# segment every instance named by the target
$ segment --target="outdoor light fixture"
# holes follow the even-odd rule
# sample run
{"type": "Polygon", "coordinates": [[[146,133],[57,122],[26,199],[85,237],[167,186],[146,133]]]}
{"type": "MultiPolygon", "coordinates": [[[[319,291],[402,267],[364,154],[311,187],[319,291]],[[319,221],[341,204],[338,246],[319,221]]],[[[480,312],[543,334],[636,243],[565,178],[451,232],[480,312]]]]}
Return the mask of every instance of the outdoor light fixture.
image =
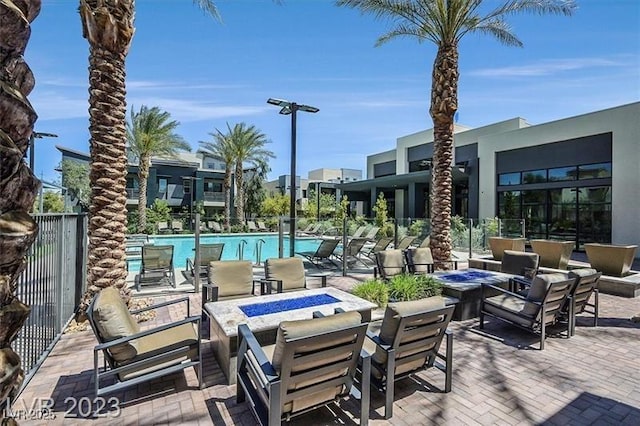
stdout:
{"type": "Polygon", "coordinates": [[[290,205],[290,257],[295,257],[295,241],[296,219],[296,119],[297,111],[302,111],[312,113],[316,113],[320,110],[315,107],[296,103],[281,99],[269,98],[267,101],[268,104],[281,107],[280,114],[285,115],[291,114],[291,166],[290,205]]]}

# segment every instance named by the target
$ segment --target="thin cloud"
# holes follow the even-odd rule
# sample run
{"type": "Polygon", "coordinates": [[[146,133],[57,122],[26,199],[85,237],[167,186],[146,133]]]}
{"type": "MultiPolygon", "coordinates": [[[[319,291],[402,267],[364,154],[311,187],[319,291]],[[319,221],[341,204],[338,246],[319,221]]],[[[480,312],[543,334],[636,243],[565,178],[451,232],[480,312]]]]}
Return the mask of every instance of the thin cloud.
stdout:
{"type": "Polygon", "coordinates": [[[250,86],[238,84],[202,84],[196,83],[184,84],[162,81],[131,80],[126,82],[127,89],[138,90],[173,90],[177,89],[182,90],[207,90],[211,89],[216,90],[221,90],[234,89],[247,88],[250,86]]]}
{"type": "Polygon", "coordinates": [[[188,100],[169,98],[137,98],[133,97],[128,99],[128,105],[153,105],[170,112],[172,116],[182,122],[190,122],[230,117],[251,116],[261,114],[271,109],[265,106],[245,105],[222,105],[204,101],[201,102],[188,100]]]}
{"type": "Polygon", "coordinates": [[[546,76],[560,73],[568,71],[573,71],[582,69],[606,67],[618,67],[626,65],[621,62],[608,59],[598,58],[575,58],[573,59],[549,60],[545,60],[538,63],[519,66],[480,69],[468,72],[471,75],[485,77],[517,77],[546,76]]]}

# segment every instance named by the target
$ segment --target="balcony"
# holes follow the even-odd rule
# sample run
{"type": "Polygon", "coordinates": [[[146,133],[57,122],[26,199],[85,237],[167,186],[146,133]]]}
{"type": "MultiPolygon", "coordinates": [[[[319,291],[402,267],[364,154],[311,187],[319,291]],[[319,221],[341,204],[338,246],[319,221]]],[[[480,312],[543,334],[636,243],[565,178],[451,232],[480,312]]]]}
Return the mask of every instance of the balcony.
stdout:
{"type": "Polygon", "coordinates": [[[205,191],[204,194],[204,201],[207,202],[224,202],[224,192],[219,192],[205,191]]]}
{"type": "Polygon", "coordinates": [[[140,192],[139,188],[126,188],[127,198],[128,199],[135,199],[137,200],[139,198],[140,192]]]}

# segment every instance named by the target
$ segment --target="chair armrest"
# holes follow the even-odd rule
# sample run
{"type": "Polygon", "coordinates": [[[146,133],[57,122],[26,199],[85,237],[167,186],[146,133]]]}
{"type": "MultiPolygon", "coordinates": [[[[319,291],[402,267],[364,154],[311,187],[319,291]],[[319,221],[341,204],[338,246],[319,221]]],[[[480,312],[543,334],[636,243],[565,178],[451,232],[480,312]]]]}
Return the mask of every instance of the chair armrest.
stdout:
{"type": "Polygon", "coordinates": [[[483,283],[481,284],[482,296],[482,300],[486,299],[485,295],[485,291],[484,293],[485,288],[490,288],[498,291],[498,292],[513,296],[523,300],[527,299],[526,298],[526,297],[508,290],[504,289],[504,288],[493,285],[491,284],[483,283]]]}
{"type": "Polygon", "coordinates": [[[202,316],[192,316],[179,321],[166,324],[128,336],[123,337],[107,342],[98,344],[94,347],[94,351],[107,349],[114,346],[129,342],[129,341],[154,334],[160,332],[186,324],[190,323],[194,323],[198,324],[197,330],[200,330],[199,324],[202,316]]]}
{"type": "Polygon", "coordinates": [[[168,301],[162,302],[138,309],[129,311],[132,314],[137,314],[146,311],[182,302],[186,301],[187,305],[187,316],[191,315],[190,314],[190,302],[188,297],[184,297],[168,301]]]}
{"type": "Polygon", "coordinates": [[[219,286],[209,283],[202,283],[202,289],[204,294],[205,289],[210,289],[211,291],[210,297],[203,298],[203,303],[211,302],[215,302],[218,301],[219,293],[219,286]]]}
{"type": "Polygon", "coordinates": [[[387,344],[382,341],[378,335],[374,333],[369,330],[367,330],[366,335],[366,337],[373,341],[376,345],[385,350],[389,350],[391,348],[391,344],[387,344]]]}
{"type": "Polygon", "coordinates": [[[317,273],[313,274],[308,274],[307,277],[316,278],[321,278],[321,287],[326,287],[327,283],[327,274],[325,273],[317,273]]]}
{"type": "Polygon", "coordinates": [[[261,294],[272,294],[271,293],[273,289],[273,283],[276,283],[276,289],[277,293],[282,293],[282,281],[280,280],[269,279],[263,278],[264,279],[254,280],[254,285],[256,281],[257,282],[260,282],[261,294]],[[265,293],[265,289],[267,290],[266,293],[265,293]]]}
{"type": "MultiPolygon", "coordinates": [[[[280,379],[276,371],[267,357],[254,335],[246,324],[240,324],[238,327],[238,335],[240,339],[245,341],[249,350],[253,353],[256,360],[264,375],[268,382],[270,382],[280,379]]],[[[244,356],[244,354],[239,353],[238,356],[244,356]]]]}

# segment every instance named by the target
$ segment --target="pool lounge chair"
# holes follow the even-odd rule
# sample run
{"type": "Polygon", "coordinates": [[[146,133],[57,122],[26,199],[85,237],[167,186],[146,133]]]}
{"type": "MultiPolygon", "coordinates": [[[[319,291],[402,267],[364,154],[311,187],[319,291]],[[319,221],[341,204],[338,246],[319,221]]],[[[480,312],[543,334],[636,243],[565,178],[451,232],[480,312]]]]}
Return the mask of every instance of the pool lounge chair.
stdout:
{"type": "Polygon", "coordinates": [[[362,254],[371,260],[375,261],[374,257],[376,253],[385,250],[393,241],[393,237],[381,237],[374,243],[365,244],[362,250],[362,254]]]}
{"type": "Polygon", "coordinates": [[[376,237],[377,234],[380,228],[376,226],[375,226],[371,228],[363,238],[366,240],[371,241],[375,241],[376,237]]]}
{"type": "Polygon", "coordinates": [[[223,231],[222,227],[219,222],[215,221],[208,221],[207,223],[207,227],[210,232],[217,233],[222,233],[223,231]]]}
{"type": "Polygon", "coordinates": [[[142,251],[142,260],[140,273],[135,278],[135,286],[137,291],[140,291],[142,285],[160,285],[168,281],[169,285],[175,288],[176,284],[175,273],[173,261],[173,255],[174,245],[156,245],[154,246],[143,246],[142,251]]]}
{"type": "Polygon", "coordinates": [[[247,221],[246,224],[249,232],[258,232],[258,228],[255,223],[254,221],[247,221]]]}
{"type": "Polygon", "coordinates": [[[299,236],[316,236],[320,230],[322,225],[321,223],[314,223],[316,224],[311,224],[301,231],[298,231],[297,234],[299,236]]]}
{"type": "Polygon", "coordinates": [[[341,240],[336,239],[323,239],[317,249],[314,251],[297,252],[296,254],[300,255],[304,257],[310,261],[316,268],[323,268],[323,261],[327,260],[337,267],[339,266],[330,258],[334,255],[334,252],[341,240]]]}
{"type": "MultiPolygon", "coordinates": [[[[206,278],[208,273],[208,269],[210,262],[220,260],[221,258],[224,247],[224,243],[216,243],[212,244],[200,244],[200,278],[206,278]]],[[[189,276],[194,277],[195,266],[194,265],[195,259],[187,258],[186,263],[186,272],[189,276]]]]}
{"type": "Polygon", "coordinates": [[[171,230],[167,224],[167,222],[166,221],[156,222],[157,232],[160,234],[165,234],[171,232],[171,230]]]}
{"type": "Polygon", "coordinates": [[[394,248],[401,250],[407,250],[413,243],[416,239],[418,237],[412,236],[404,236],[398,243],[394,248]]]}
{"type": "Polygon", "coordinates": [[[179,233],[183,232],[183,222],[180,220],[172,220],[171,227],[172,232],[175,233],[179,233]]]}
{"type": "Polygon", "coordinates": [[[360,257],[362,249],[367,241],[367,238],[354,238],[349,240],[346,248],[338,249],[333,253],[335,257],[342,262],[347,262],[347,266],[349,266],[349,261],[360,262],[363,266],[367,267],[367,266],[360,257]]]}
{"type": "Polygon", "coordinates": [[[363,234],[366,229],[366,226],[361,226],[349,237],[352,238],[358,238],[362,237],[363,234]]]}
{"type": "Polygon", "coordinates": [[[265,224],[263,221],[257,221],[256,224],[259,231],[264,232],[270,232],[270,230],[265,224]]]}

